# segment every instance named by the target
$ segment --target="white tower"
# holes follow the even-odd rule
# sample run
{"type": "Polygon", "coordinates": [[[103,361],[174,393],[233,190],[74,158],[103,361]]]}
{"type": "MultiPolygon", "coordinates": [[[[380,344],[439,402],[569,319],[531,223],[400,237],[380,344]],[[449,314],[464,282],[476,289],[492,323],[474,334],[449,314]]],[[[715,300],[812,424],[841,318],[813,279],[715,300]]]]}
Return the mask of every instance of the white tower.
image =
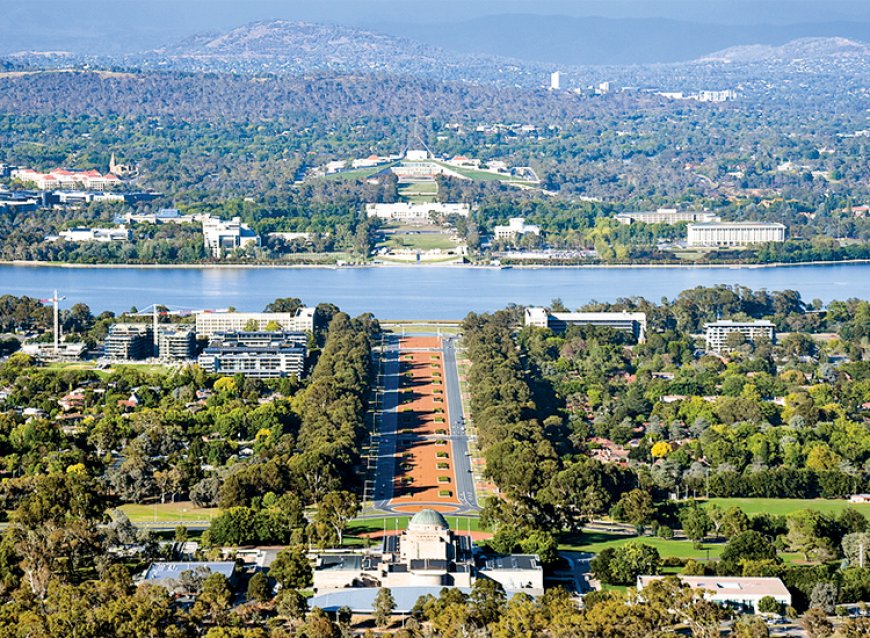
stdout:
{"type": "Polygon", "coordinates": [[[558,71],[556,71],[550,74],[550,90],[556,91],[561,89],[561,73],[558,71]]]}

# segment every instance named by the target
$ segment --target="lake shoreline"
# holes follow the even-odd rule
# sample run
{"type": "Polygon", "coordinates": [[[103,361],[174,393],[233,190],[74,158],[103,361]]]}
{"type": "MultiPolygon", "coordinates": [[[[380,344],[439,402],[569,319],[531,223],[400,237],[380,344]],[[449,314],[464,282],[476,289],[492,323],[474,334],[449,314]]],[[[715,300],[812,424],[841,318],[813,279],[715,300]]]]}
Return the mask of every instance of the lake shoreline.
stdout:
{"type": "Polygon", "coordinates": [[[386,268],[422,269],[445,268],[449,269],[520,270],[651,269],[722,269],[729,270],[862,264],[870,264],[870,259],[857,259],[853,260],[756,263],[710,264],[665,264],[647,263],[625,264],[563,264],[559,265],[529,264],[504,266],[480,264],[442,263],[376,263],[337,265],[333,264],[131,264],[89,264],[24,260],[0,260],[0,266],[44,268],[95,269],[142,269],[153,270],[176,269],[205,270],[216,269],[288,269],[344,270],[386,268]]]}

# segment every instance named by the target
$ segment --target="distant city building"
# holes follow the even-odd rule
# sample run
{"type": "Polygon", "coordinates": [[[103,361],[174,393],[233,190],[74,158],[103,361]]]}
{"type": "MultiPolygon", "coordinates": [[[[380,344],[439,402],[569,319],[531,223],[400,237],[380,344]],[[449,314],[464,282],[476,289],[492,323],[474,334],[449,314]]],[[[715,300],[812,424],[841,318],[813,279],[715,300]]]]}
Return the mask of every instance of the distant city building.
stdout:
{"type": "Polygon", "coordinates": [[[303,232],[272,232],[268,233],[268,237],[273,238],[280,239],[284,241],[294,241],[301,240],[306,241],[312,238],[313,233],[303,232]]]}
{"type": "Polygon", "coordinates": [[[130,241],[132,238],[132,232],[127,228],[122,226],[117,228],[91,228],[77,227],[66,230],[59,233],[58,239],[73,242],[87,242],[94,241],[99,242],[130,241]]]}
{"type": "Polygon", "coordinates": [[[116,159],[114,151],[111,155],[109,165],[109,172],[120,177],[124,177],[134,175],[138,172],[138,168],[134,165],[119,163],[116,159]]]}
{"type": "Polygon", "coordinates": [[[252,328],[256,331],[264,331],[274,326],[281,330],[292,332],[314,332],[316,308],[301,307],[295,313],[237,312],[201,312],[196,315],[196,334],[203,336],[211,336],[217,333],[249,330],[252,328]]]}
{"type": "Polygon", "coordinates": [[[27,343],[21,346],[21,351],[42,361],[76,361],[81,359],[87,350],[87,344],[78,342],[60,342],[56,351],[53,344],[49,343],[27,343]]]}
{"type": "Polygon", "coordinates": [[[393,221],[416,224],[429,222],[433,216],[442,216],[457,215],[467,218],[471,211],[471,205],[460,203],[374,203],[366,204],[366,213],[368,218],[376,218],[393,221]]]}
{"type": "Polygon", "coordinates": [[[749,221],[747,222],[722,222],[690,223],[687,228],[687,242],[689,246],[726,247],[736,247],[769,242],[785,242],[786,227],[780,223],[773,223],[749,221]]]}
{"type": "Polygon", "coordinates": [[[609,81],[605,81],[598,84],[595,89],[595,93],[599,95],[606,95],[610,93],[611,89],[611,84],[609,81]]]}
{"type": "Polygon", "coordinates": [[[209,217],[202,220],[205,249],[214,257],[219,258],[229,251],[251,245],[260,246],[260,238],[250,227],[242,223],[239,217],[235,217],[228,221],[209,217]]]}
{"type": "Polygon", "coordinates": [[[737,98],[737,93],[732,90],[710,91],[712,90],[702,90],[696,93],[686,94],[682,92],[666,91],[656,93],[666,98],[676,100],[691,100],[701,102],[721,102],[732,101],[737,98]]]}
{"type": "Polygon", "coordinates": [[[205,371],[228,375],[240,374],[253,378],[274,378],[294,376],[301,379],[304,375],[307,352],[307,335],[299,332],[255,332],[240,331],[214,334],[208,346],[199,357],[199,364],[205,371]]]}
{"type": "Polygon", "coordinates": [[[153,328],[148,324],[124,323],[117,323],[111,325],[104,343],[105,356],[114,359],[135,360],[148,358],[154,355],[153,328]]]}
{"type": "Polygon", "coordinates": [[[10,172],[12,177],[26,183],[34,183],[39,190],[50,190],[71,187],[83,187],[87,189],[100,191],[120,185],[121,181],[116,175],[109,173],[104,175],[95,170],[81,171],[71,171],[64,169],[53,169],[47,173],[43,173],[27,168],[18,168],[10,172]]]}
{"type": "Polygon", "coordinates": [[[536,225],[526,224],[524,218],[511,218],[507,226],[501,225],[496,225],[493,230],[494,237],[498,240],[514,239],[526,234],[540,235],[540,227],[536,225]]]}
{"type": "Polygon", "coordinates": [[[174,208],[163,208],[154,213],[135,213],[129,212],[122,216],[117,216],[114,221],[119,224],[128,223],[126,224],[135,223],[162,224],[170,223],[179,224],[184,224],[203,221],[211,217],[207,215],[184,215],[174,208]]]}
{"type": "MultiPolygon", "coordinates": [[[[680,581],[694,589],[704,590],[704,596],[707,600],[731,609],[735,608],[741,611],[759,612],[758,605],[761,599],[770,596],[784,607],[792,605],[792,598],[788,589],[779,578],[754,577],[732,577],[678,576],[680,581]]],[[[637,577],[637,589],[641,596],[643,589],[653,582],[665,576],[649,576],[643,575],[637,577]]]]}
{"type": "Polygon", "coordinates": [[[722,352],[728,351],[727,339],[730,334],[739,333],[743,335],[748,342],[753,342],[759,338],[765,338],[774,343],[776,338],[775,325],[768,321],[758,321],[746,322],[726,320],[722,320],[704,325],[707,351],[722,352]]]}
{"type": "Polygon", "coordinates": [[[525,310],[524,319],[525,325],[551,329],[555,332],[562,333],[570,326],[574,325],[579,326],[588,325],[609,327],[618,330],[629,332],[639,342],[645,340],[647,325],[646,313],[634,312],[550,312],[544,307],[530,307],[525,310]]]}
{"type": "Polygon", "coordinates": [[[558,71],[556,71],[550,74],[550,90],[556,91],[561,89],[561,73],[558,71]]]}
{"type": "Polygon", "coordinates": [[[195,358],[196,354],[196,335],[193,327],[170,326],[159,326],[158,331],[158,355],[161,359],[174,360],[189,360],[195,358]]]}
{"type": "Polygon", "coordinates": [[[650,224],[674,224],[682,222],[716,222],[720,221],[720,217],[711,212],[705,211],[680,211],[676,209],[668,209],[662,208],[655,211],[648,211],[626,212],[615,215],[615,219],[621,223],[628,225],[632,223],[640,222],[650,224]]]}

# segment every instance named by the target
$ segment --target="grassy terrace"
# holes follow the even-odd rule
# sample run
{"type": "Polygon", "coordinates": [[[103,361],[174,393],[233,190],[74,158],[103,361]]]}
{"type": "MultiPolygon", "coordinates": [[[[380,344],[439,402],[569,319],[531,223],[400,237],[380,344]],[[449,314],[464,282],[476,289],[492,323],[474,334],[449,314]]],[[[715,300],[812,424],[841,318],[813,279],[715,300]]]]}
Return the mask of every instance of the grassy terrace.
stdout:
{"type": "Polygon", "coordinates": [[[409,249],[425,250],[442,249],[450,249],[454,248],[458,245],[451,240],[449,236],[441,233],[394,233],[386,236],[385,240],[380,243],[378,247],[386,247],[396,249],[400,249],[404,248],[409,249]]]}
{"type": "Polygon", "coordinates": [[[389,168],[395,166],[396,162],[376,166],[344,171],[323,176],[322,179],[345,181],[361,179],[365,179],[389,168]]]}

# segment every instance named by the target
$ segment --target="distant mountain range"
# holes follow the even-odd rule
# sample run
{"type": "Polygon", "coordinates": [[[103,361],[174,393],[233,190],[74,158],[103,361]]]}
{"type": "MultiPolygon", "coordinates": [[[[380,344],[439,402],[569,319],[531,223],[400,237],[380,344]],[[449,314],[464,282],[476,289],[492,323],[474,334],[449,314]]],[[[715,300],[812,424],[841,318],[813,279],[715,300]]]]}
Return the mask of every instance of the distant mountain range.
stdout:
{"type": "Polygon", "coordinates": [[[443,24],[381,23],[371,26],[380,31],[424,42],[452,51],[487,54],[556,65],[614,65],[683,62],[699,58],[713,51],[749,44],[781,45],[794,39],[812,37],[841,37],[870,42],[870,23],[842,21],[836,22],[776,25],[764,24],[713,24],[658,18],[630,19],[626,18],[574,17],[562,15],[502,14],[443,24]]]}
{"type": "MultiPolygon", "coordinates": [[[[659,61],[674,55],[667,35],[679,26],[682,50],[697,49],[699,54],[679,61],[732,62],[838,57],[870,57],[870,47],[863,42],[843,37],[818,37],[794,39],[774,46],[761,40],[749,44],[728,47],[711,54],[715,43],[727,36],[705,38],[705,30],[699,32],[683,23],[664,20],[638,20],[570,19],[556,23],[546,16],[524,16],[528,19],[519,23],[514,16],[496,16],[485,21],[473,21],[418,33],[418,37],[431,37],[429,42],[366,28],[285,20],[256,21],[225,32],[195,35],[170,45],[140,53],[94,57],[61,52],[32,52],[8,57],[21,63],[42,66],[67,66],[81,61],[152,68],[197,71],[276,72],[298,74],[330,72],[396,75],[538,87],[547,83],[549,72],[556,69],[567,71],[599,62],[624,65],[639,61],[640,53],[659,61]],[[546,57],[564,62],[543,62],[538,59],[546,57]],[[475,36],[461,34],[473,26],[475,36]],[[617,51],[620,42],[626,49],[617,51]],[[499,36],[507,30],[508,38],[499,36]]],[[[780,34],[796,27],[778,27],[780,34]]],[[[716,30],[731,28],[718,25],[716,30]]]]}
{"type": "Polygon", "coordinates": [[[843,58],[850,57],[870,57],[870,45],[845,38],[802,38],[787,43],[781,46],[753,45],[731,47],[702,57],[699,61],[706,62],[751,62],[783,60],[788,61],[803,59],[817,59],[831,57],[843,58]]]}
{"type": "Polygon", "coordinates": [[[147,52],[142,57],[148,62],[185,69],[216,69],[260,72],[264,71],[300,73],[330,71],[342,73],[368,72],[458,79],[493,79],[502,75],[517,76],[545,73],[534,65],[496,56],[452,52],[429,44],[365,29],[345,26],[293,21],[276,20],[254,22],[223,33],[198,35],[169,46],[147,52]]]}

